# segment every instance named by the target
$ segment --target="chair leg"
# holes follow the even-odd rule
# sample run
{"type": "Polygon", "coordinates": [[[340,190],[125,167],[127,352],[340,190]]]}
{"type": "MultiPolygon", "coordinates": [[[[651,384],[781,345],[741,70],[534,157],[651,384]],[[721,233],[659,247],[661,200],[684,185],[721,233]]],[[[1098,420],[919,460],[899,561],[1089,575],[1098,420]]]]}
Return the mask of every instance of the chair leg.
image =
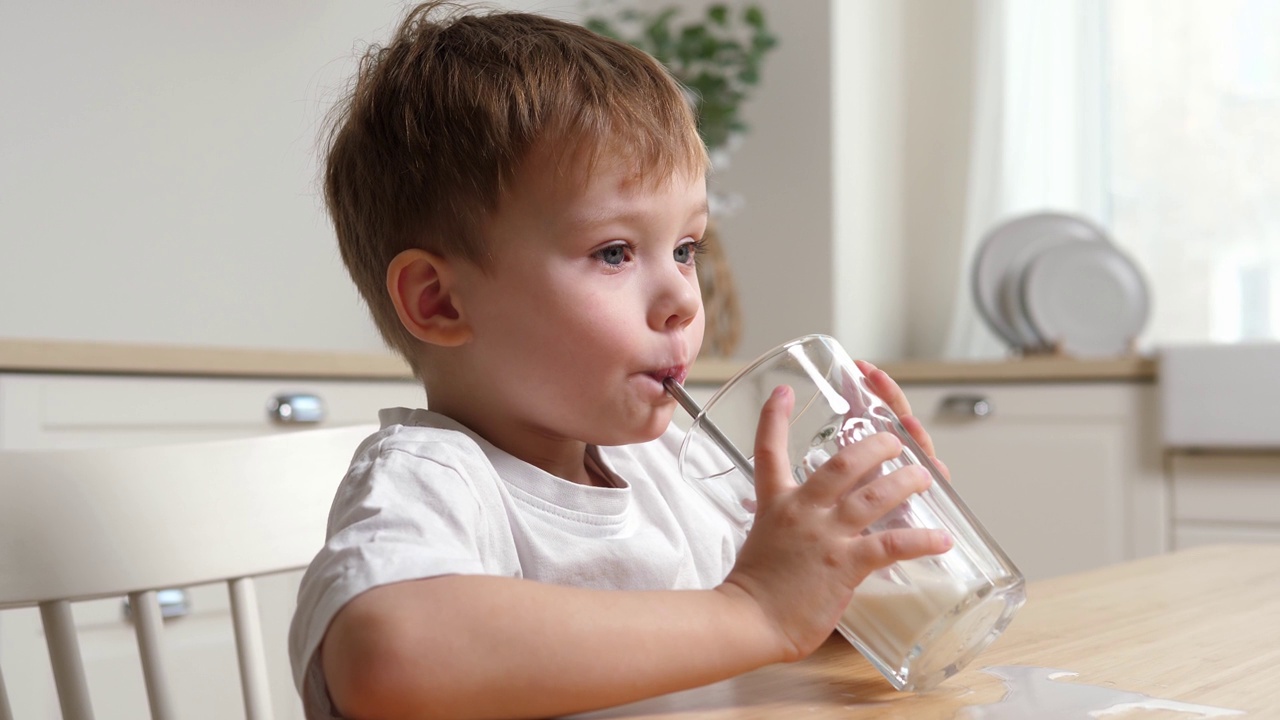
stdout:
{"type": "Polygon", "coordinates": [[[262,633],[254,583],[251,578],[241,578],[228,581],[231,602],[231,606],[247,720],[270,720],[273,716],[270,700],[262,633]]]}
{"type": "Polygon", "coordinates": [[[129,598],[152,720],[174,720],[176,716],[173,707],[172,695],[165,671],[164,654],[161,637],[163,630],[161,612],[156,592],[152,591],[130,593],[129,598]]]}
{"type": "Polygon", "coordinates": [[[64,720],[94,720],[79,646],[77,640],[70,603],[66,601],[51,601],[38,604],[46,636],[53,673],[64,720]]]}

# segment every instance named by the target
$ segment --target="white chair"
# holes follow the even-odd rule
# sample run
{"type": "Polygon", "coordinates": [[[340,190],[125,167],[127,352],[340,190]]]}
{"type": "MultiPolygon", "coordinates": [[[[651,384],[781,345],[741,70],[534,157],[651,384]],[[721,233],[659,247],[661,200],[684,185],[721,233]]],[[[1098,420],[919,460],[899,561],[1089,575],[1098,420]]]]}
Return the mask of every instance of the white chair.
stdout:
{"type": "MultiPolygon", "coordinates": [[[[301,431],[247,439],[123,449],[15,451],[0,452],[0,609],[38,606],[64,720],[88,720],[93,715],[70,603],[95,598],[127,595],[132,612],[148,702],[153,720],[174,719],[173,700],[166,680],[161,613],[155,591],[224,581],[228,586],[246,717],[255,720],[271,716],[254,578],[305,567],[322,544],[330,502],[358,444],[376,428],[361,426],[301,431]]],[[[0,720],[13,718],[0,667],[0,720]]]]}

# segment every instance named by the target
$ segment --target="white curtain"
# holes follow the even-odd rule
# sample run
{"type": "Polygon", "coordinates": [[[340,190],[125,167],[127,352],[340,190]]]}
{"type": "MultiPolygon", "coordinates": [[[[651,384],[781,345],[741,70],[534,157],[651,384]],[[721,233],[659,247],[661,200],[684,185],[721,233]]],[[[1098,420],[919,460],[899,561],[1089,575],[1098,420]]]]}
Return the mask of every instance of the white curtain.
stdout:
{"type": "Polygon", "coordinates": [[[1106,214],[1104,105],[1105,87],[1104,0],[977,0],[976,9],[973,127],[960,278],[945,353],[951,359],[974,359],[1006,356],[1010,349],[986,326],[974,305],[970,266],[983,235],[1005,219],[1029,212],[1048,210],[1079,213],[1105,226],[1106,214]]]}

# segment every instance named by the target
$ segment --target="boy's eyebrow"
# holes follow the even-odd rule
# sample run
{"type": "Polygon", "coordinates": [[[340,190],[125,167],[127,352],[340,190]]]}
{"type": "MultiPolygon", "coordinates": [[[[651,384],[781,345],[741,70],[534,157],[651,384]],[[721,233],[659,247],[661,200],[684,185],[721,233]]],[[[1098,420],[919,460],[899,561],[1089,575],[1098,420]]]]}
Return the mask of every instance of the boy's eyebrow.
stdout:
{"type": "MultiPolygon", "coordinates": [[[[606,224],[619,221],[631,221],[642,219],[648,214],[644,211],[632,209],[620,209],[615,206],[605,206],[572,218],[573,222],[578,225],[587,227],[606,224]]],[[[709,216],[709,202],[705,198],[690,212],[690,218],[709,216]]]]}

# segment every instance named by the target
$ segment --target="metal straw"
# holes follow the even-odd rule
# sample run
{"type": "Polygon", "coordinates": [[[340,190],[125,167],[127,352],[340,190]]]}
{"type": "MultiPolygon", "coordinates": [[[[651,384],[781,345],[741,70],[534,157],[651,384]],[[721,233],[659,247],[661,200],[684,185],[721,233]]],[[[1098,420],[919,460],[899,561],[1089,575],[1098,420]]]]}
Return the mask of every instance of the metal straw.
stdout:
{"type": "Polygon", "coordinates": [[[674,378],[668,377],[663,382],[665,389],[690,416],[699,423],[710,438],[731,460],[736,467],[750,480],[754,481],[754,469],[750,461],[714,423],[708,417],[703,414],[703,410],[698,404],[674,378]]]}

